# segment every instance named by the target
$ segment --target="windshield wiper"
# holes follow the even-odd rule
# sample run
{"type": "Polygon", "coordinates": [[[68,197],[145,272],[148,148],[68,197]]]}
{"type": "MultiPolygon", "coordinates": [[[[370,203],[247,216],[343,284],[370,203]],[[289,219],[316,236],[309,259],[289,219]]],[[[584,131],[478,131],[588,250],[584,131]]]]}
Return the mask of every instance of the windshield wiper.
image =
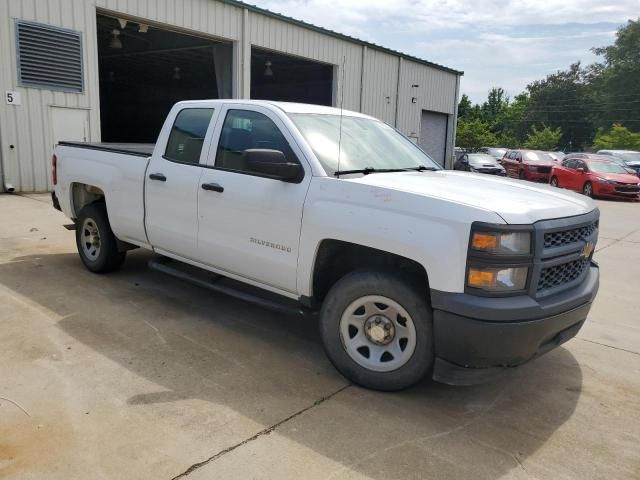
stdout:
{"type": "Polygon", "coordinates": [[[373,173],[391,173],[395,172],[418,171],[435,171],[439,169],[422,165],[421,165],[417,167],[399,168],[379,169],[371,167],[367,167],[362,169],[347,170],[341,171],[336,171],[333,175],[337,177],[341,175],[351,174],[355,174],[360,173],[366,175],[373,173]]]}
{"type": "Polygon", "coordinates": [[[366,175],[373,173],[383,173],[400,172],[408,170],[403,168],[383,169],[378,169],[371,167],[365,167],[367,168],[360,169],[337,171],[334,174],[334,176],[337,176],[349,174],[355,174],[360,173],[366,175]]]}

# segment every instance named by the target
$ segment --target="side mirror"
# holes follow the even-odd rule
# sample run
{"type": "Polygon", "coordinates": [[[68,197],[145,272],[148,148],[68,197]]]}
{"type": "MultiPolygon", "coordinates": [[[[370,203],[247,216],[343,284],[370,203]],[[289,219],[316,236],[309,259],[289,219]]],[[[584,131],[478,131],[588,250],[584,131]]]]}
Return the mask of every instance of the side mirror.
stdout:
{"type": "Polygon", "coordinates": [[[576,169],[578,170],[577,171],[583,174],[585,173],[585,168],[581,167],[580,167],[576,169]]]}
{"type": "Polygon", "coordinates": [[[251,171],[265,175],[286,182],[294,182],[299,179],[302,171],[300,163],[288,162],[283,152],[278,150],[266,149],[248,149],[243,152],[242,158],[251,171]]]}

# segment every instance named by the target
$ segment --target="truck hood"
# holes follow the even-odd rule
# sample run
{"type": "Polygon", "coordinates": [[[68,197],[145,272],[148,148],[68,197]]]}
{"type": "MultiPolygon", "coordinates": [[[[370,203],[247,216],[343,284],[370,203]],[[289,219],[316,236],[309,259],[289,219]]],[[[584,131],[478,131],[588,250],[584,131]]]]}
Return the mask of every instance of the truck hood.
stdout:
{"type": "Polygon", "coordinates": [[[514,179],[446,170],[437,171],[385,173],[378,173],[348,180],[386,189],[409,193],[424,197],[430,197],[493,211],[501,217],[509,224],[530,224],[540,220],[580,215],[590,212],[596,208],[594,203],[590,198],[565,190],[514,179]]]}

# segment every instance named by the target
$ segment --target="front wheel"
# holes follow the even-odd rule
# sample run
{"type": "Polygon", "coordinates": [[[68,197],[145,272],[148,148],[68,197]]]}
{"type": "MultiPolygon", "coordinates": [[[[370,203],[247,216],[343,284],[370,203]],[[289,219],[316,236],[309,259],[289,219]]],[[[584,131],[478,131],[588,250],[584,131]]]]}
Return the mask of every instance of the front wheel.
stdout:
{"type": "Polygon", "coordinates": [[[557,177],[553,176],[550,181],[550,185],[554,187],[559,187],[559,185],[557,177]]]}
{"type": "Polygon", "coordinates": [[[586,182],[583,187],[583,193],[584,195],[589,197],[593,197],[593,188],[591,182],[586,182]]]}
{"type": "Polygon", "coordinates": [[[332,287],[323,304],[320,319],[321,335],[326,353],[333,364],[346,378],[362,386],[378,390],[391,391],[404,389],[420,381],[432,368],[434,357],[433,341],[432,312],[426,301],[426,292],[419,292],[407,282],[391,274],[368,271],[358,271],[346,275],[332,287]]]}
{"type": "Polygon", "coordinates": [[[98,202],[84,206],[78,214],[76,230],[76,242],[79,255],[86,268],[95,273],[104,273],[117,270],[125,260],[126,252],[119,252],[116,238],[111,229],[104,203],[98,202]]]}

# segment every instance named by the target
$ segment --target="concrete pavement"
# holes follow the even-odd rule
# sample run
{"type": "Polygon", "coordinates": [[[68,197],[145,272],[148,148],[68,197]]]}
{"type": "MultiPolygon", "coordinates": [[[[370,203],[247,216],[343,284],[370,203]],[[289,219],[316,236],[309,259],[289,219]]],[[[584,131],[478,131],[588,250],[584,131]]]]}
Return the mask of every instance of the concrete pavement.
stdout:
{"type": "Polygon", "coordinates": [[[150,252],[132,251],[120,273],[96,276],[85,270],[75,252],[74,234],[61,226],[69,221],[52,209],[46,195],[0,195],[0,478],[21,479],[147,479],[247,479],[297,478],[314,479],[418,479],[640,478],[640,204],[602,202],[601,237],[595,257],[602,267],[601,290],[587,323],[576,339],[490,385],[456,388],[427,382],[402,393],[382,394],[349,385],[325,359],[313,320],[285,316],[189,285],[146,268],[150,252]]]}

